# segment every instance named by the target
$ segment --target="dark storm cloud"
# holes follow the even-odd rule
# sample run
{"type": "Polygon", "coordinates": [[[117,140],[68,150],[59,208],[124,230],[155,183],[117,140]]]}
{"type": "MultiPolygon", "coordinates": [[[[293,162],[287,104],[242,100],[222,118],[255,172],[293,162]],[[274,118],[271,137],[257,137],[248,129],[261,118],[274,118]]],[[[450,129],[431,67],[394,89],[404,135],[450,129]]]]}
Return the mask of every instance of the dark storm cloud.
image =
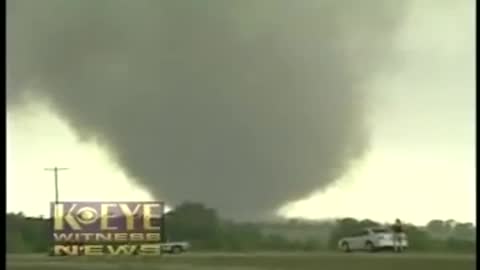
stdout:
{"type": "Polygon", "coordinates": [[[368,105],[369,91],[365,86],[385,64],[392,53],[391,38],[396,27],[402,19],[405,1],[371,0],[292,1],[272,0],[227,1],[223,0],[187,1],[120,1],[8,0],[7,29],[8,101],[11,109],[21,105],[24,99],[43,99],[72,126],[82,141],[97,140],[105,146],[113,160],[131,177],[156,197],[175,203],[184,200],[200,201],[220,210],[222,214],[239,218],[254,218],[271,213],[286,202],[299,199],[331,184],[349,170],[351,163],[366,154],[369,138],[366,109],[368,105]]]}

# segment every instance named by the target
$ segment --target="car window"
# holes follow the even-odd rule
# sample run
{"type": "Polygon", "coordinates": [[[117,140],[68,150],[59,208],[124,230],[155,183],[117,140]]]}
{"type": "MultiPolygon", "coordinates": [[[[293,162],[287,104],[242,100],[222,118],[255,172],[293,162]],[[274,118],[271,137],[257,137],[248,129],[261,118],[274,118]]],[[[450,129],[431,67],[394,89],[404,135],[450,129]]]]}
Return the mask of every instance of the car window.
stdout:
{"type": "Polygon", "coordinates": [[[368,231],[366,230],[361,230],[363,231],[358,231],[354,233],[351,234],[351,237],[355,237],[364,236],[368,234],[368,231]]]}

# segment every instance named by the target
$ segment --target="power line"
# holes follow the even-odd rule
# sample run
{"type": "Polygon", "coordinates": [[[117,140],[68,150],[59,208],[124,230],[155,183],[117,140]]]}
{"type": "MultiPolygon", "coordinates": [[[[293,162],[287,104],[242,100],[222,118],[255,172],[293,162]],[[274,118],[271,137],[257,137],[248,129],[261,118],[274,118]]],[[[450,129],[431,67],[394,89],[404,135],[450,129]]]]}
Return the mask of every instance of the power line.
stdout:
{"type": "Polygon", "coordinates": [[[55,192],[55,204],[58,204],[59,200],[59,196],[58,181],[58,172],[62,170],[67,170],[70,168],[62,168],[55,167],[51,168],[45,168],[46,171],[53,171],[54,173],[55,192]]]}

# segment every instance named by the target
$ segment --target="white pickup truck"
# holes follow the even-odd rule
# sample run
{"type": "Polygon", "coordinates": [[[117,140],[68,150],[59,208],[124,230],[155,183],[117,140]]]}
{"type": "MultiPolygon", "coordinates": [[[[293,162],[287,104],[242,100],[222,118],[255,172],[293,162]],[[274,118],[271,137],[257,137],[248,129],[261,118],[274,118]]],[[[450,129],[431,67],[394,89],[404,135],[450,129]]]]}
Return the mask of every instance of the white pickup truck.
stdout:
{"type": "MultiPolygon", "coordinates": [[[[360,231],[347,237],[342,238],[338,241],[338,245],[341,250],[348,252],[358,250],[364,250],[372,252],[377,250],[384,249],[393,249],[394,245],[393,238],[393,233],[390,229],[381,227],[374,228],[368,228],[360,231]]],[[[405,250],[408,246],[408,240],[406,234],[402,232],[400,244],[401,250],[405,250]]]]}
{"type": "Polygon", "coordinates": [[[167,253],[176,254],[180,253],[185,252],[190,249],[191,245],[187,242],[183,241],[184,242],[168,242],[160,244],[162,252],[167,253]]]}

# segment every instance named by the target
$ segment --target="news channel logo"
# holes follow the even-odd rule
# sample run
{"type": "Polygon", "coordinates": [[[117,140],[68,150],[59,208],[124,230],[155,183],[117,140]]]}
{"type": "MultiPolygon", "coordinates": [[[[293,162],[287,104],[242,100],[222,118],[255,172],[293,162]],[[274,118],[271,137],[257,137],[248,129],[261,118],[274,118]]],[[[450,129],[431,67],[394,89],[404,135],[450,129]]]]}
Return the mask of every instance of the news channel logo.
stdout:
{"type": "Polygon", "coordinates": [[[160,245],[163,236],[162,231],[163,227],[162,222],[164,211],[164,202],[154,201],[156,202],[67,202],[51,203],[51,216],[53,217],[51,238],[52,244],[51,252],[53,256],[106,255],[159,255],[161,251],[160,245]]]}

